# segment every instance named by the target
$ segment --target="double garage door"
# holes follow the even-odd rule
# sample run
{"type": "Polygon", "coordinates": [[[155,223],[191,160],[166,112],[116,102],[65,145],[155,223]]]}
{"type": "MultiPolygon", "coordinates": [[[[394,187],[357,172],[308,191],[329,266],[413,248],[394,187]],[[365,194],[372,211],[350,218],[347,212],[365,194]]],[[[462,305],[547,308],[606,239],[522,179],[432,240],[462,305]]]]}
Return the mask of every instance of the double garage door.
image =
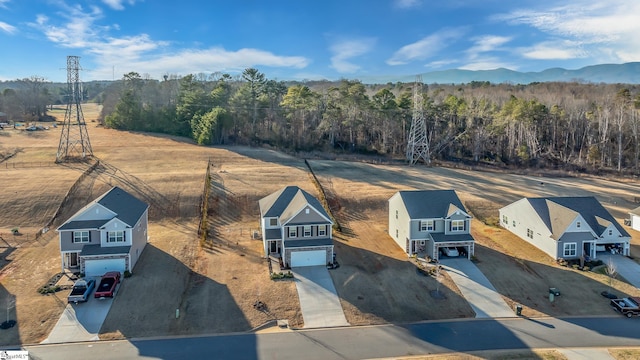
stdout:
{"type": "Polygon", "coordinates": [[[98,277],[103,275],[107,272],[112,271],[118,271],[124,274],[125,268],[125,260],[126,259],[122,258],[117,259],[107,259],[85,260],[85,277],[98,277]]]}
{"type": "Polygon", "coordinates": [[[314,266],[327,265],[327,252],[323,249],[324,250],[304,251],[295,251],[291,252],[291,262],[290,266],[293,267],[314,266]]]}

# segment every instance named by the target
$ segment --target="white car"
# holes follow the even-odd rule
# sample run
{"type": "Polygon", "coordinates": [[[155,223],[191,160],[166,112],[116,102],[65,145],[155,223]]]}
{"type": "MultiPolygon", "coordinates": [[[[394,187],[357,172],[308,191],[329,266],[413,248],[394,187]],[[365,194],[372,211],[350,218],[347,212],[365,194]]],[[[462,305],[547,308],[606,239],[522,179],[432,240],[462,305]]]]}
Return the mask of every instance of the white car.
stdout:
{"type": "Polygon", "coordinates": [[[456,247],[442,247],[444,248],[440,248],[440,253],[445,256],[450,257],[457,257],[460,255],[459,252],[456,247]]]}

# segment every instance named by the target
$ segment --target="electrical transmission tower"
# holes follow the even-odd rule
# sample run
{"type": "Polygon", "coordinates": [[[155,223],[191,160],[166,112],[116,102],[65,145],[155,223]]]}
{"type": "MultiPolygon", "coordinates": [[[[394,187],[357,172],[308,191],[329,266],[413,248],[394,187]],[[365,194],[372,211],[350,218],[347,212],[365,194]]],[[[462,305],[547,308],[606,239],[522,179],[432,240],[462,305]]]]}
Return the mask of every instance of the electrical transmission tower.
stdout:
{"type": "Polygon", "coordinates": [[[429,141],[427,135],[426,123],[423,110],[422,83],[422,75],[417,75],[413,90],[413,107],[412,122],[409,134],[406,155],[408,161],[410,165],[415,165],[421,158],[426,164],[430,164],[430,160],[429,141]]]}
{"type": "Polygon", "coordinates": [[[79,78],[80,65],[78,56],[67,56],[67,84],[68,88],[67,99],[67,106],[61,132],[60,140],[56,158],[56,162],[62,162],[72,160],[82,160],[93,155],[91,146],[81,106],[82,94],[82,85],[79,78]]]}

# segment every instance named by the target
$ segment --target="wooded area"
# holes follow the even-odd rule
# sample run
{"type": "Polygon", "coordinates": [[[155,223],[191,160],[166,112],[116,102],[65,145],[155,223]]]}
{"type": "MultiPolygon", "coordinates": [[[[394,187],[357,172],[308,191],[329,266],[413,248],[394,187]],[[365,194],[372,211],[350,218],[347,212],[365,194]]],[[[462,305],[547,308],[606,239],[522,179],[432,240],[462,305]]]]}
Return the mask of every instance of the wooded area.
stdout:
{"type": "MultiPolygon", "coordinates": [[[[357,80],[294,82],[271,80],[258,70],[250,68],[237,77],[220,73],[165,77],[160,81],[142,77],[134,71],[104,87],[95,99],[104,105],[101,120],[105,126],[126,130],[157,132],[189,137],[203,145],[226,144],[267,144],[283,150],[310,152],[314,151],[371,154],[393,158],[403,158],[412,117],[412,83],[364,84],[357,80]]],[[[558,168],[581,171],[612,170],[636,174],[640,172],[640,86],[623,84],[557,83],[535,83],[524,85],[472,82],[464,85],[429,84],[422,87],[424,101],[421,105],[425,115],[432,159],[463,161],[508,166],[558,168]]],[[[41,109],[17,98],[37,98],[38,90],[34,85],[23,90],[5,90],[0,98],[0,112],[21,105],[25,113],[38,114],[41,109]]]]}

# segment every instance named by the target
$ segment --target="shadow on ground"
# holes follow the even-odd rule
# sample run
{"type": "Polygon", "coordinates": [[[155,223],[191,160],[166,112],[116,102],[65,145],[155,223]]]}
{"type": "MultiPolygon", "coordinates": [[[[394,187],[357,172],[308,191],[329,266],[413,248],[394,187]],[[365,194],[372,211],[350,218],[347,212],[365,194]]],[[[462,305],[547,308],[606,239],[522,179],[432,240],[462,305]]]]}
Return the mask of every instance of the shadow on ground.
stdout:
{"type": "Polygon", "coordinates": [[[126,338],[245,331],[250,330],[250,325],[224,284],[220,284],[194,272],[174,257],[151,244],[148,244],[134,270],[134,275],[124,280],[101,330],[102,335],[107,334],[107,337],[122,337],[126,338]],[[148,296],[154,294],[153,298],[148,296]]]}

